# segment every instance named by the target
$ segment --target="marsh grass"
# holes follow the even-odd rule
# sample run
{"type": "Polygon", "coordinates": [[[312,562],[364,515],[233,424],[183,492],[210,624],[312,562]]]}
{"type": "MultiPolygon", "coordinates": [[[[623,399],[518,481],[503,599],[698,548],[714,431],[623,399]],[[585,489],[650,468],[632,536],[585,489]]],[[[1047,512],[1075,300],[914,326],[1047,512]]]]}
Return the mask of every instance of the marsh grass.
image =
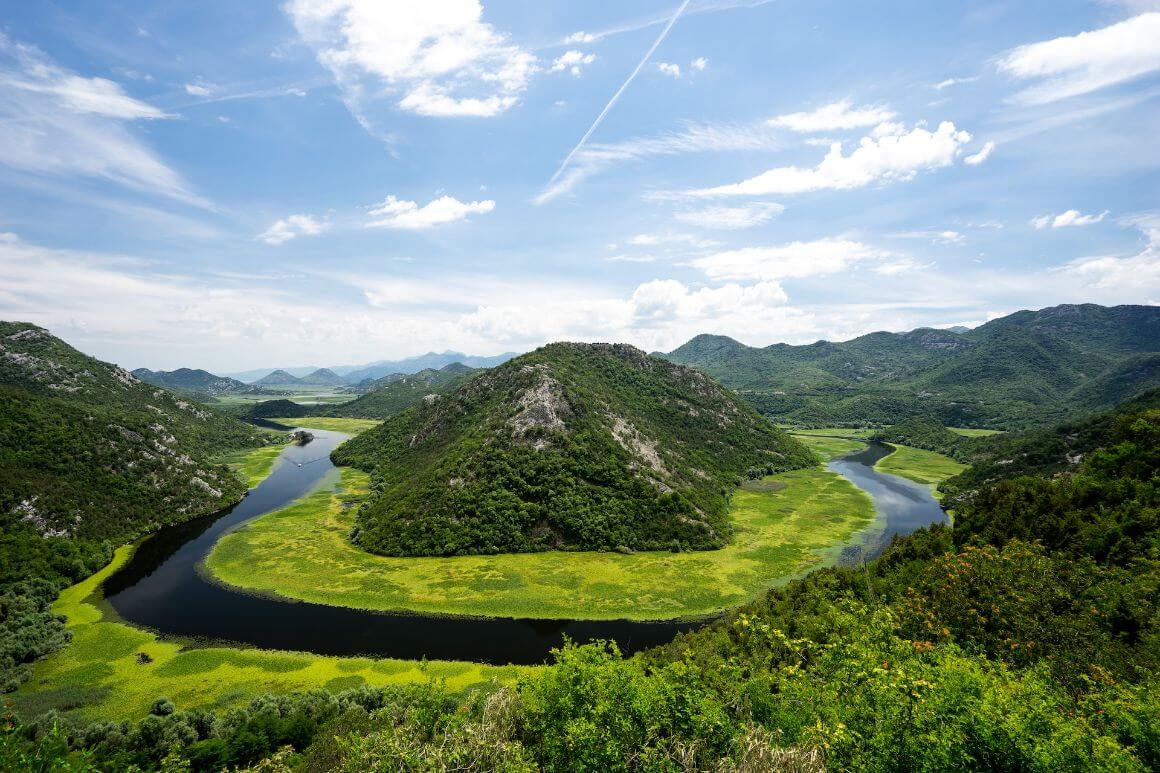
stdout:
{"type": "Polygon", "coordinates": [[[800,434],[794,433],[794,437],[803,443],[821,457],[824,463],[837,457],[856,452],[865,448],[866,444],[859,440],[832,436],[800,434]]]}
{"type": "Polygon", "coordinates": [[[299,418],[274,418],[266,420],[290,429],[300,427],[308,429],[316,429],[334,431],[352,435],[357,435],[380,424],[382,420],[372,419],[317,417],[303,417],[299,418]]]}
{"type": "Polygon", "coordinates": [[[870,437],[880,430],[872,428],[853,428],[835,427],[808,429],[803,429],[791,427],[783,427],[787,431],[796,436],[828,437],[865,439],[870,437]]]}
{"type": "Polygon", "coordinates": [[[225,708],[243,704],[262,694],[296,692],[320,687],[337,691],[357,684],[377,686],[442,679],[453,691],[493,682],[512,683],[535,668],[514,666],[498,667],[468,663],[324,657],[306,653],[281,652],[220,646],[200,647],[191,642],[166,640],[117,620],[101,597],[100,584],[130,557],[133,547],[121,547],[110,564],[88,579],[63,591],[54,608],[66,617],[74,639],[69,645],[35,664],[31,678],[10,698],[19,714],[32,717],[53,708],[85,720],[139,719],[147,714],[153,700],[164,695],[181,708],[225,708]]]}
{"type": "Polygon", "coordinates": [[[927,486],[935,498],[941,498],[936,488],[939,483],[965,470],[968,466],[959,463],[942,454],[902,445],[889,444],[895,451],[877,462],[874,468],[880,472],[897,475],[927,486]]]}
{"type": "Polygon", "coordinates": [[[228,585],[318,603],[367,609],[484,616],[571,619],[666,619],[703,616],[744,602],[822,562],[829,547],[846,542],[874,519],[871,498],[840,476],[821,467],[784,473],[738,490],[732,498],[732,518],[736,534],[729,546],[714,551],[617,553],[611,552],[554,552],[431,558],[394,558],[371,555],[352,546],[347,540],[355,510],[342,505],[367,487],[366,475],[345,467],[339,490],[319,490],[285,509],[260,518],[221,539],[206,561],[210,574],[228,585]]]}
{"type": "Polygon", "coordinates": [[[237,452],[221,457],[216,461],[229,465],[245,481],[248,488],[253,489],[272,472],[285,446],[280,444],[237,452]]]}

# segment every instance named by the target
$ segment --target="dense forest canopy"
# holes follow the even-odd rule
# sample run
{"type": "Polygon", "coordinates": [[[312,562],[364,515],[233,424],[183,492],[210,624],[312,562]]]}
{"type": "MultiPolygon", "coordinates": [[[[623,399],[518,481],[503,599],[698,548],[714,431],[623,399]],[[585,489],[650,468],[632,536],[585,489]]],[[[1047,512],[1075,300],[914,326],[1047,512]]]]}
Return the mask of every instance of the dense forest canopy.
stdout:
{"type": "Polygon", "coordinates": [[[781,421],[806,426],[893,424],[909,416],[929,416],[944,425],[1007,428],[1029,427],[1107,409],[1145,390],[1160,387],[1160,309],[1154,306],[1102,306],[1083,304],[1017,312],[963,332],[923,329],[902,333],[877,332],[844,342],[820,342],[802,346],[778,344],[763,348],[748,347],[724,336],[701,335],[663,357],[703,369],[727,386],[741,391],[760,411],[781,421]]]}
{"type": "Polygon", "coordinates": [[[59,635],[59,624],[47,612],[55,591],[92,573],[110,559],[113,548],[166,525],[220,510],[244,496],[246,486],[226,467],[211,460],[222,453],[270,442],[263,431],[142,381],[121,368],[87,357],[37,326],[0,321],[0,599],[0,631],[21,645],[7,644],[8,656],[0,654],[0,670],[7,670],[40,654],[42,643],[59,635]]]}

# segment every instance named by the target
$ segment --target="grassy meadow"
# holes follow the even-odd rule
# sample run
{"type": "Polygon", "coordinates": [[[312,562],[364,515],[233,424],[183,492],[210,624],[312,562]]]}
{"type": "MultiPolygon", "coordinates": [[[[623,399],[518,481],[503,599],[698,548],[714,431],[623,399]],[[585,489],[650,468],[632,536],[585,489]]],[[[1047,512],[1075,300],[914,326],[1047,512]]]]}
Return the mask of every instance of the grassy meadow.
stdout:
{"type": "Polygon", "coordinates": [[[248,488],[254,488],[270,474],[285,447],[284,443],[253,449],[241,451],[221,457],[217,461],[227,464],[245,480],[248,488]]]}
{"type": "Polygon", "coordinates": [[[867,439],[879,430],[872,428],[850,428],[836,427],[809,429],[803,429],[791,427],[782,427],[787,431],[798,436],[829,437],[867,439]]]}
{"type": "Polygon", "coordinates": [[[980,429],[965,428],[947,427],[948,430],[958,435],[965,437],[986,437],[1004,433],[1000,430],[980,429]]]}
{"type": "Polygon", "coordinates": [[[829,549],[846,542],[874,519],[872,500],[845,479],[820,467],[780,474],[750,484],[735,493],[731,512],[737,535],[731,545],[715,551],[638,553],[556,552],[437,558],[394,558],[372,555],[350,545],[346,538],[354,519],[354,508],[344,506],[366,486],[366,475],[344,468],[339,491],[319,490],[284,510],[260,518],[221,539],[206,562],[211,575],[232,586],[320,603],[368,609],[506,617],[617,619],[665,619],[702,616],[739,603],[822,562],[829,549]]]}
{"type": "Polygon", "coordinates": [[[927,486],[935,497],[940,498],[935,488],[940,482],[965,470],[968,466],[959,463],[941,454],[907,446],[891,444],[895,451],[877,462],[875,469],[881,472],[897,475],[927,486]]]}
{"type": "Polygon", "coordinates": [[[352,435],[356,435],[380,424],[381,420],[371,419],[319,417],[302,417],[300,418],[279,418],[267,419],[267,421],[292,429],[300,427],[308,429],[314,429],[334,431],[352,435]]]}
{"type": "Polygon", "coordinates": [[[866,447],[866,444],[858,440],[822,435],[815,435],[799,434],[795,432],[792,437],[802,442],[817,454],[823,462],[827,462],[835,458],[858,451],[866,447]]]}
{"type": "Polygon", "coordinates": [[[53,609],[66,617],[72,643],[36,663],[31,678],[10,698],[23,716],[34,716],[53,708],[89,720],[138,719],[148,714],[151,701],[163,695],[182,708],[225,708],[242,704],[259,695],[322,688],[338,691],[361,685],[379,685],[441,679],[453,690],[496,682],[513,683],[529,667],[499,667],[461,662],[426,662],[385,659],[325,657],[312,654],[223,647],[191,647],[189,642],[165,640],[150,632],[119,621],[101,598],[99,585],[131,556],[132,546],[119,548],[112,563],[86,580],[63,591],[53,609]]]}

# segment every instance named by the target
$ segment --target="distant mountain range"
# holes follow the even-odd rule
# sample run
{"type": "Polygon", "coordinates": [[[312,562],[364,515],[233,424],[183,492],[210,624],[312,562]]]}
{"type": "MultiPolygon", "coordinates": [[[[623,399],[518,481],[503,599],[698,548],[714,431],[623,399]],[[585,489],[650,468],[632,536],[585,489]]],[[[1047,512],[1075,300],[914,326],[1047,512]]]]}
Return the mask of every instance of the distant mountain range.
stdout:
{"type": "Polygon", "coordinates": [[[272,372],[254,382],[255,386],[268,387],[295,386],[343,386],[348,382],[328,368],[319,368],[300,377],[295,376],[283,369],[279,369],[272,372]]]}
{"type": "Polygon", "coordinates": [[[904,333],[875,332],[846,342],[820,342],[799,346],[777,344],[762,348],[750,347],[724,336],[700,335],[662,357],[696,367],[743,394],[758,409],[777,420],[808,425],[867,423],[893,424],[912,416],[928,416],[950,425],[1014,427],[1105,409],[1160,384],[1160,308],[1153,306],[1104,307],[1086,304],[1057,306],[1036,311],[1021,311],[962,332],[924,328],[904,333]]]}
{"type": "Polygon", "coordinates": [[[188,393],[216,395],[254,391],[254,387],[232,378],[219,376],[200,369],[181,368],[173,371],[154,371],[144,368],[139,368],[131,372],[134,376],[143,381],[161,387],[188,393]]]}
{"type": "Polygon", "coordinates": [[[320,406],[317,412],[321,415],[340,417],[385,419],[419,403],[429,395],[446,393],[457,387],[476,370],[456,362],[439,369],[430,368],[411,374],[393,374],[372,382],[373,387],[353,401],[336,405],[320,406]]]}
{"type": "MultiPolygon", "coordinates": [[[[441,353],[432,352],[399,360],[382,360],[360,365],[331,366],[327,369],[316,366],[283,367],[273,370],[295,378],[309,377],[321,370],[341,376],[346,384],[358,384],[369,379],[373,381],[392,374],[411,374],[427,369],[439,369],[449,364],[457,362],[472,368],[482,368],[493,367],[515,357],[518,353],[510,352],[493,356],[468,355],[460,352],[446,351],[441,353]]],[[[248,383],[256,383],[271,374],[271,369],[253,369],[245,371],[227,373],[229,377],[248,383]]]]}

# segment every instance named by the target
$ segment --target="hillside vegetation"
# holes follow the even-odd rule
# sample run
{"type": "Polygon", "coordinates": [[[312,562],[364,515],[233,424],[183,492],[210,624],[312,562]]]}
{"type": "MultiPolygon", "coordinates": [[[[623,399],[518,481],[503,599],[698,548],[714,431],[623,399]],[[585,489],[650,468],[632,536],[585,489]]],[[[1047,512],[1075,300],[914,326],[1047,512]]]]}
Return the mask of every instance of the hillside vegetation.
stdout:
{"type": "Polygon", "coordinates": [[[822,341],[802,347],[778,344],[763,348],[748,347],[724,336],[700,335],[663,357],[700,368],[729,387],[740,390],[759,410],[781,422],[810,426],[892,424],[910,416],[927,416],[944,425],[1007,428],[1022,427],[1107,409],[1160,383],[1160,308],[1153,306],[1103,307],[1087,303],[1018,312],[964,332],[924,329],[899,334],[880,332],[837,343],[822,341]]]}
{"type": "Polygon", "coordinates": [[[219,376],[200,369],[181,368],[173,371],[152,371],[143,367],[132,371],[133,375],[142,381],[171,390],[202,396],[212,397],[223,394],[254,392],[256,388],[232,378],[219,376]]]}
{"type": "Polygon", "coordinates": [[[151,716],[134,723],[56,727],[53,715],[0,735],[0,760],[37,760],[43,769],[67,759],[80,769],[82,751],[100,769],[142,768],[212,770],[262,761],[260,770],[681,770],[752,771],[894,770],[1143,771],[1160,769],[1160,649],[1160,575],[1157,472],[1160,468],[1160,411],[1128,409],[1096,433],[1099,446],[1069,472],[1054,477],[1026,476],[984,487],[953,530],[938,525],[895,541],[880,558],[862,567],[822,569],[667,645],[626,660],[609,644],[564,647],[549,668],[525,675],[516,686],[458,696],[435,685],[265,697],[236,712],[186,711],[159,697],[151,716]]]}
{"type": "Polygon", "coordinates": [[[370,552],[392,555],[444,555],[532,551],[550,549],[701,549],[721,547],[731,538],[727,501],[740,479],[814,464],[813,453],[760,417],[747,404],[698,371],[653,358],[626,344],[552,344],[474,377],[447,396],[430,399],[336,449],[332,458],[372,474],[372,497],[360,510],[351,538],[370,552]]]}
{"type": "Polygon", "coordinates": [[[458,363],[452,363],[438,370],[430,368],[409,375],[395,374],[376,381],[370,390],[350,402],[319,407],[319,415],[339,417],[386,419],[420,403],[426,395],[446,393],[453,390],[463,383],[475,370],[458,363]]]}
{"type": "Polygon", "coordinates": [[[55,627],[46,610],[59,587],[86,577],[110,559],[114,547],[165,525],[216,511],[242,498],[246,485],[226,466],[209,461],[222,452],[266,443],[265,433],[144,382],[123,369],[82,354],[42,329],[26,323],[0,322],[0,595],[20,600],[0,603],[0,632],[23,644],[6,658],[0,646],[0,672],[31,658],[55,627]]]}

